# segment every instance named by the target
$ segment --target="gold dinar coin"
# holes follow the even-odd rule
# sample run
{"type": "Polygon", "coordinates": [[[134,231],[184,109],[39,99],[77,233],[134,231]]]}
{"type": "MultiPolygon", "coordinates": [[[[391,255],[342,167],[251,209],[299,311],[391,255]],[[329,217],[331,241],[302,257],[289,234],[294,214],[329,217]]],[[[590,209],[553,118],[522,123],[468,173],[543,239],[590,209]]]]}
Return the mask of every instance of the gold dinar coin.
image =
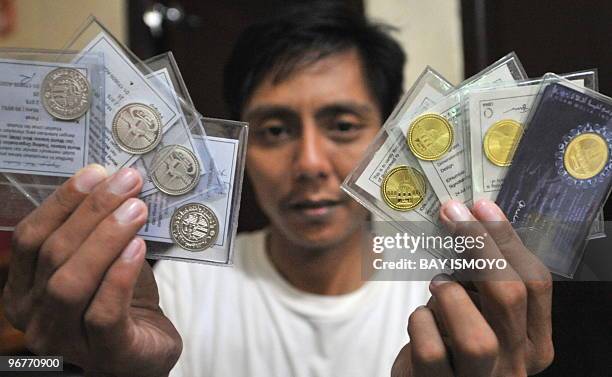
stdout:
{"type": "Polygon", "coordinates": [[[410,149],[419,159],[430,161],[436,160],[440,158],[449,151],[453,143],[454,136],[452,127],[447,119],[437,114],[425,114],[416,118],[409,127],[409,133],[407,141],[410,149]]]}
{"type": "Polygon", "coordinates": [[[424,199],[426,192],[426,182],[422,174],[416,169],[403,165],[394,168],[387,172],[384,178],[381,188],[383,199],[387,205],[396,210],[403,211],[411,210],[418,206],[424,199]]]}
{"type": "Polygon", "coordinates": [[[491,126],[486,133],[483,142],[483,147],[485,155],[490,162],[501,167],[507,167],[511,164],[515,148],[521,138],[523,131],[521,124],[513,120],[507,119],[498,121],[491,126]]]}
{"type": "Polygon", "coordinates": [[[566,149],[564,155],[564,164],[565,168],[570,175],[577,179],[588,179],[593,177],[601,172],[608,162],[609,158],[609,152],[607,143],[599,134],[593,133],[585,133],[577,136],[571,140],[566,149]]]}

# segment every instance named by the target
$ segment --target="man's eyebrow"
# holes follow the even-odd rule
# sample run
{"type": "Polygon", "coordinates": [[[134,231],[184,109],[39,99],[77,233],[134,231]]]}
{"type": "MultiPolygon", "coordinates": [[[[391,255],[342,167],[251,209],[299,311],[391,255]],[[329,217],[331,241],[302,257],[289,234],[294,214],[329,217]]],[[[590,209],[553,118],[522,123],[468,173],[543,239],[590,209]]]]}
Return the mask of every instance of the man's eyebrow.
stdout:
{"type": "Polygon", "coordinates": [[[244,118],[247,121],[254,121],[274,117],[283,118],[292,117],[296,117],[296,112],[290,108],[285,106],[275,105],[262,105],[249,110],[245,113],[244,118]]]}
{"type": "Polygon", "coordinates": [[[375,107],[366,104],[362,104],[351,102],[342,102],[340,103],[336,103],[324,106],[316,112],[316,116],[319,117],[335,116],[339,114],[343,114],[347,113],[362,117],[366,117],[375,112],[375,107]]]}

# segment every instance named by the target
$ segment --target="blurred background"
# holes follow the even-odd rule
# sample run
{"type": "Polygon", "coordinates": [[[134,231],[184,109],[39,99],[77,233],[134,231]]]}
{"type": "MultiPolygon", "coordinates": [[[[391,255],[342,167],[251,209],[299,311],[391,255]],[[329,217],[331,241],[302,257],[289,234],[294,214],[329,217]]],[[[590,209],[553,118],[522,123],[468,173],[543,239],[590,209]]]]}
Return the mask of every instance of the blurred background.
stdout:
{"type": "MultiPolygon", "coordinates": [[[[600,92],[612,96],[612,45],[609,41],[612,31],[612,3],[608,1],[455,0],[343,0],[349,5],[372,18],[395,26],[394,34],[400,41],[408,55],[405,84],[407,89],[429,64],[455,85],[511,51],[516,51],[529,75],[534,78],[550,71],[561,73],[596,67],[599,71],[600,92]]],[[[308,1],[286,0],[0,0],[0,47],[19,47],[57,49],[65,45],[91,13],[143,60],[171,49],[175,57],[198,110],[207,117],[228,118],[222,98],[222,69],[235,39],[244,27],[273,13],[283,4],[308,1]]],[[[553,318],[557,356],[553,365],[539,376],[612,376],[612,283],[555,282],[553,318]]],[[[239,230],[258,229],[267,222],[256,205],[247,180],[243,193],[239,230]]],[[[9,326],[0,316],[0,355],[26,354],[21,334],[9,326]]],[[[612,256],[605,240],[590,241],[582,270],[612,256]]],[[[0,288],[4,282],[9,255],[9,233],[0,233],[0,288]]],[[[63,375],[80,375],[77,368],[69,368],[63,375]]],[[[612,218],[610,199],[606,205],[606,219],[612,218]]],[[[606,230],[612,237],[612,228],[606,230]]]]}

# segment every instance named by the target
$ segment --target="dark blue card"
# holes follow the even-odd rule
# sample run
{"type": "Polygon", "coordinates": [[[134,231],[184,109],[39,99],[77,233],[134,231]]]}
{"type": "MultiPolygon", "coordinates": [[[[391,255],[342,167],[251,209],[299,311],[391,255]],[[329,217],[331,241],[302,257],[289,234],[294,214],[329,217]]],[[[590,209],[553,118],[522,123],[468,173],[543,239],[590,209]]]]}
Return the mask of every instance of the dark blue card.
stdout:
{"type": "Polygon", "coordinates": [[[610,192],[612,181],[612,99],[609,103],[601,96],[583,93],[559,83],[551,83],[542,90],[532,112],[527,128],[515,153],[513,161],[497,199],[497,203],[517,230],[525,243],[553,272],[572,277],[580,261],[591,225],[610,192]]]}

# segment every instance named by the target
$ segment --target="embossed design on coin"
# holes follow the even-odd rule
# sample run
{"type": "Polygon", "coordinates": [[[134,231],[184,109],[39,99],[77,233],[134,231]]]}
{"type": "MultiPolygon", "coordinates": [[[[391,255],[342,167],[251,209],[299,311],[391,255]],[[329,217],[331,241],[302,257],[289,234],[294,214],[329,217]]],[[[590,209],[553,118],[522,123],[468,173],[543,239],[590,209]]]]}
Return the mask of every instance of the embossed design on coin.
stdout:
{"type": "Polygon", "coordinates": [[[598,134],[589,132],[578,135],[571,140],[566,149],[563,157],[564,167],[571,176],[577,179],[589,179],[599,174],[604,168],[609,160],[609,152],[607,142],[598,134]]]}
{"type": "Polygon", "coordinates": [[[407,211],[416,208],[424,199],[426,192],[426,182],[424,177],[418,170],[404,165],[400,165],[392,169],[385,174],[381,188],[382,197],[386,204],[392,208],[401,211],[407,211]]]}
{"type": "Polygon", "coordinates": [[[181,195],[190,191],[198,184],[200,177],[200,166],[197,157],[188,149],[179,145],[169,145],[160,149],[152,163],[153,170],[150,174],[151,180],[159,190],[169,195],[181,195]]]}
{"type": "Polygon", "coordinates": [[[206,206],[199,203],[189,203],[176,209],[172,216],[170,223],[170,234],[175,243],[184,249],[192,251],[201,251],[206,249],[213,245],[219,233],[219,225],[217,217],[211,209],[206,206]]]}
{"type": "Polygon", "coordinates": [[[430,161],[436,160],[440,158],[449,151],[453,143],[454,136],[452,127],[446,118],[436,114],[425,114],[416,118],[409,127],[409,132],[407,140],[410,149],[419,159],[430,161]]]}
{"type": "Polygon", "coordinates": [[[77,119],[84,115],[90,107],[91,103],[91,90],[87,78],[80,72],[76,69],[70,68],[57,68],[48,73],[42,81],[40,93],[42,105],[48,113],[56,119],[65,120],[72,120],[77,119]]]}
{"type": "Polygon", "coordinates": [[[121,108],[115,115],[113,121],[112,135],[119,147],[125,151],[134,154],[143,154],[152,150],[158,145],[162,138],[162,124],[161,119],[156,110],[146,105],[139,103],[131,103],[121,108]]]}
{"type": "Polygon", "coordinates": [[[483,147],[485,155],[490,162],[498,166],[503,167],[510,166],[516,148],[523,132],[523,128],[520,123],[513,120],[508,119],[506,120],[501,120],[493,124],[487,131],[483,140],[483,147]]]}

